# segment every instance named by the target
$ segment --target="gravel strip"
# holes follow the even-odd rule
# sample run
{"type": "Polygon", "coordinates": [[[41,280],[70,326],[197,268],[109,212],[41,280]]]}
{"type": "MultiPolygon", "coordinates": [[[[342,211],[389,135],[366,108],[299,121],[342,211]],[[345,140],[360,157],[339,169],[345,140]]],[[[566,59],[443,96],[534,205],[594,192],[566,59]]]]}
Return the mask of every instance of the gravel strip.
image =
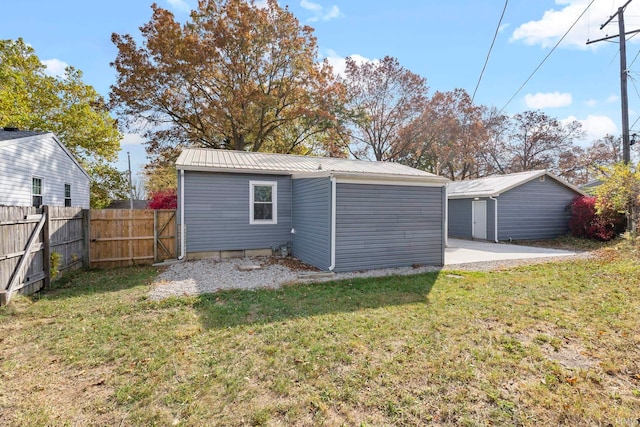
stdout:
{"type": "Polygon", "coordinates": [[[584,253],[576,255],[558,258],[539,258],[483,262],[449,265],[442,268],[433,266],[392,268],[346,273],[337,273],[329,277],[317,277],[299,278],[300,274],[313,274],[309,271],[282,263],[269,257],[212,259],[181,262],[172,265],[158,276],[150,292],[150,300],[159,300],[174,296],[192,296],[230,289],[242,289],[249,290],[261,288],[269,288],[276,289],[285,284],[300,283],[316,283],[328,281],[367,277],[378,277],[392,275],[406,275],[445,270],[489,271],[530,264],[588,258],[591,254],[584,253]],[[250,269],[259,265],[259,269],[250,269]],[[242,268],[250,270],[242,272],[242,268]]]}

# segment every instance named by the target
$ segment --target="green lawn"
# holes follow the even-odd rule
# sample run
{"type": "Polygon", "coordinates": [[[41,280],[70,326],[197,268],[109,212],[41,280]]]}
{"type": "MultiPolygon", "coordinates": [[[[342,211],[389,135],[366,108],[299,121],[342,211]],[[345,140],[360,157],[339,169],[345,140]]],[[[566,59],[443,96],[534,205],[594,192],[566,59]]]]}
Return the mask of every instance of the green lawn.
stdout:
{"type": "Polygon", "coordinates": [[[0,425],[36,426],[41,425],[393,425],[638,425],[640,414],[640,274],[637,253],[623,245],[603,249],[597,259],[543,264],[487,273],[454,271],[417,275],[291,286],[279,290],[235,291],[151,303],[146,297],[157,271],[153,267],[84,272],[55,282],[53,289],[32,298],[18,297],[0,312],[0,425]]]}

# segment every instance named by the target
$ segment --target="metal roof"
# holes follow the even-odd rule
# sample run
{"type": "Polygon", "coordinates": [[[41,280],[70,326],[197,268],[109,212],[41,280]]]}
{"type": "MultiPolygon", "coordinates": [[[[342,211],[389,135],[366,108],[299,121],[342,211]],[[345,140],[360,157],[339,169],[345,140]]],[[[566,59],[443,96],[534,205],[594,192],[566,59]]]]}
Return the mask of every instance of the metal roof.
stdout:
{"type": "Polygon", "coordinates": [[[240,173],[258,172],[256,173],[311,174],[326,175],[330,173],[349,174],[374,175],[380,177],[403,177],[445,182],[445,178],[398,163],[355,160],[340,158],[264,153],[211,149],[200,149],[192,148],[183,150],[176,162],[176,169],[208,171],[222,171],[240,173]]]}
{"type": "Polygon", "coordinates": [[[532,180],[544,176],[548,176],[576,192],[580,194],[585,194],[583,191],[545,170],[531,171],[501,175],[496,175],[477,179],[451,182],[447,186],[447,194],[449,198],[486,197],[494,197],[532,180]]]}

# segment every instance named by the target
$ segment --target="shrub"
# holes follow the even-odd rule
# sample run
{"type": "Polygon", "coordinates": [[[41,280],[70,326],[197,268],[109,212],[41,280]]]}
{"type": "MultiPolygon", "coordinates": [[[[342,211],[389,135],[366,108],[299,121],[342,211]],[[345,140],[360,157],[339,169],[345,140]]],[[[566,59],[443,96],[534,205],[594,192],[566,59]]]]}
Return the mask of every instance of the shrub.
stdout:
{"type": "Polygon", "coordinates": [[[569,227],[573,236],[604,241],[612,240],[618,233],[624,231],[625,221],[624,215],[617,212],[612,209],[604,209],[599,215],[596,209],[597,197],[593,196],[578,196],[572,202],[570,206],[571,214],[571,218],[569,222],[569,227]]]}
{"type": "Polygon", "coordinates": [[[148,203],[148,209],[177,209],[177,193],[175,188],[171,188],[169,189],[161,190],[154,192],[150,193],[150,200],[148,203]]]}

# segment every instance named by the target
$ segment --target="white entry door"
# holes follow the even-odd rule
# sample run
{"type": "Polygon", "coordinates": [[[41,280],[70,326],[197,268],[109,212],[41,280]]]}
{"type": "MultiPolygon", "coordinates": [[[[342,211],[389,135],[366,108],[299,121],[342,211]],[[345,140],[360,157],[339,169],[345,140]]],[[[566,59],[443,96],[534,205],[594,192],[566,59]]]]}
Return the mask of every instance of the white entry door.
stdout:
{"type": "Polygon", "coordinates": [[[472,237],[475,239],[480,239],[487,240],[487,214],[486,201],[472,201],[472,237]]]}

